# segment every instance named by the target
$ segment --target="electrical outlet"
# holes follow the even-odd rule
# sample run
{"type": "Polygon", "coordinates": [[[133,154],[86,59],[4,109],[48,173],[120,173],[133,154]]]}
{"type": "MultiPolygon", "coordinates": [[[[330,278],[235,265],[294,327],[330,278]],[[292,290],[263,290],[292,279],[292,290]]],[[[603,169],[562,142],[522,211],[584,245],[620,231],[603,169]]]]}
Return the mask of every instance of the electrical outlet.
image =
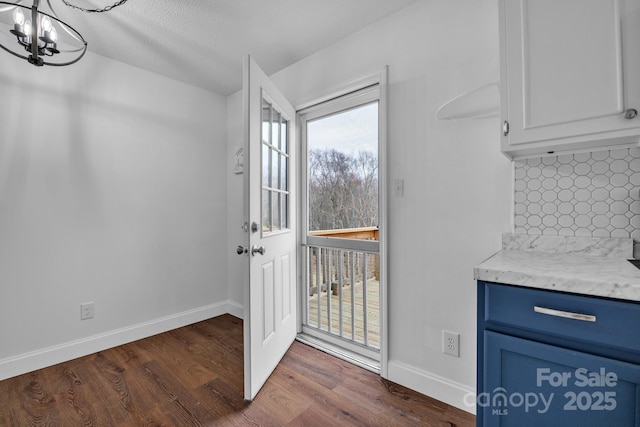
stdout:
{"type": "Polygon", "coordinates": [[[94,317],[94,303],[92,302],[88,302],[86,303],[82,303],[81,306],[81,320],[84,320],[89,319],[94,317]]]}
{"type": "Polygon", "coordinates": [[[454,332],[443,330],[442,333],[443,341],[443,345],[442,349],[443,353],[448,354],[455,357],[459,357],[459,334],[454,332]]]}

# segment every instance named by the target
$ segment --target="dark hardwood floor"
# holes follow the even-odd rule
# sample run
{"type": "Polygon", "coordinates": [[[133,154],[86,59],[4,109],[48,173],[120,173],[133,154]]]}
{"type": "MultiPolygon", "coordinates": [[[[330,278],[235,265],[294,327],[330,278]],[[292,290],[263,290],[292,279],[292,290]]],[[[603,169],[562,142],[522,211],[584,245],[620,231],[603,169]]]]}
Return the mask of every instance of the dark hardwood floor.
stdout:
{"type": "Polygon", "coordinates": [[[382,379],[374,374],[300,343],[295,342],[253,403],[243,401],[243,374],[242,321],[228,314],[219,317],[0,382],[0,426],[270,426],[314,426],[325,427],[346,425],[373,426],[475,426],[475,417],[443,403],[382,379]]]}

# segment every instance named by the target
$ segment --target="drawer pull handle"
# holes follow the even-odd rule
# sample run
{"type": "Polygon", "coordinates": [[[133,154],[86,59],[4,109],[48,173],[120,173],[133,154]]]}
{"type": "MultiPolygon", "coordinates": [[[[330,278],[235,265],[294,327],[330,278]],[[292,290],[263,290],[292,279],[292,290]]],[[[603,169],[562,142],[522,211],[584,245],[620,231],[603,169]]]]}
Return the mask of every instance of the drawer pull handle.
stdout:
{"type": "Polygon", "coordinates": [[[547,315],[566,318],[590,322],[596,322],[596,316],[592,315],[577,313],[569,312],[542,307],[534,306],[534,310],[535,312],[547,315]]]}

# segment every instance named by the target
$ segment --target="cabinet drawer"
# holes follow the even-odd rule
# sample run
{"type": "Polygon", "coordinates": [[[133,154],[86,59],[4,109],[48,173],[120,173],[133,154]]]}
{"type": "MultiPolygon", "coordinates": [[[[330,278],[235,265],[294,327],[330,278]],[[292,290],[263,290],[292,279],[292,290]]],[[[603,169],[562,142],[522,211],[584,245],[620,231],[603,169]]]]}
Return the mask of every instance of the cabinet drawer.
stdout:
{"type": "Polygon", "coordinates": [[[484,318],[485,322],[504,325],[569,339],[590,342],[636,352],[640,352],[640,304],[625,302],[504,285],[494,284],[486,284],[484,318]]]}
{"type": "Polygon", "coordinates": [[[479,412],[483,427],[498,426],[570,426],[591,427],[614,426],[639,427],[640,419],[640,366],[633,364],[549,345],[492,332],[487,330],[484,335],[485,349],[484,366],[479,366],[485,379],[483,394],[492,397],[478,399],[479,412]],[[527,404],[518,401],[518,396],[526,395],[527,404]]]}

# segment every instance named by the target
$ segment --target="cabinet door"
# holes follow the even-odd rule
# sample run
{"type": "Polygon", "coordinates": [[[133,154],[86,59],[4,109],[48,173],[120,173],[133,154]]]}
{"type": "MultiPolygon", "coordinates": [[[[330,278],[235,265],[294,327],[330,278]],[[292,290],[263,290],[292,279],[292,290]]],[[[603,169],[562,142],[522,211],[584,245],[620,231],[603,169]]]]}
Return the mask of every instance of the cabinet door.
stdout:
{"type": "Polygon", "coordinates": [[[483,426],[551,427],[562,426],[600,427],[605,426],[640,426],[640,366],[497,333],[486,331],[484,335],[484,390],[478,394],[478,404],[483,426]]]}
{"type": "Polygon", "coordinates": [[[625,120],[624,111],[631,108],[640,109],[640,29],[638,25],[639,2],[635,0],[501,0],[501,91],[502,121],[509,121],[509,133],[502,138],[502,151],[519,153],[552,151],[556,149],[571,149],[576,141],[586,148],[597,146],[599,141],[605,145],[616,141],[603,142],[603,138],[619,138],[618,143],[631,142],[638,133],[640,118],[625,120]]]}

